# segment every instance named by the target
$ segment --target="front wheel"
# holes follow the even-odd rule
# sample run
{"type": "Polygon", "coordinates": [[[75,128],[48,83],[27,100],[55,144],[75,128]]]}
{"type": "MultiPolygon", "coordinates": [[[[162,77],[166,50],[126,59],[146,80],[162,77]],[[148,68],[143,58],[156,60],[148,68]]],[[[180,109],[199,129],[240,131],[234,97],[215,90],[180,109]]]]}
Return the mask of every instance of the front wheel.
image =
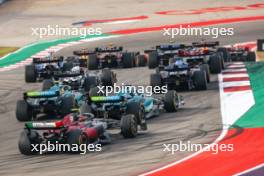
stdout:
{"type": "Polygon", "coordinates": [[[127,115],[126,115],[121,118],[121,134],[122,134],[124,138],[133,138],[137,136],[138,128],[137,121],[135,116],[131,114],[127,115]]]}
{"type": "Polygon", "coordinates": [[[169,91],[165,94],[164,99],[164,109],[168,112],[173,112],[177,111],[178,107],[179,107],[178,96],[176,91],[174,90],[167,90],[169,91]]]}

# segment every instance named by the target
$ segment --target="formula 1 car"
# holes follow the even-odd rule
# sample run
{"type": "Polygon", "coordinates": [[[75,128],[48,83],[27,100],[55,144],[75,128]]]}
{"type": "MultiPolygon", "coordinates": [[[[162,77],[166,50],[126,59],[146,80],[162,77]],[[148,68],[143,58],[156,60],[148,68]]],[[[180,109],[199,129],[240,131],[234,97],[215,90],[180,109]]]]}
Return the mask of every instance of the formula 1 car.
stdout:
{"type": "Polygon", "coordinates": [[[124,138],[132,138],[137,136],[138,130],[139,125],[142,131],[147,130],[147,126],[146,119],[154,116],[158,116],[161,110],[165,109],[168,112],[173,112],[177,110],[183,103],[183,98],[177,94],[175,90],[171,90],[166,93],[164,97],[160,98],[147,97],[142,94],[137,93],[133,92],[128,93],[120,93],[115,95],[109,96],[96,96],[90,97],[90,100],[88,100],[87,104],[83,104],[79,111],[84,112],[92,112],[97,118],[101,118],[107,122],[108,128],[119,127],[121,128],[121,133],[124,138]]]}
{"type": "Polygon", "coordinates": [[[251,62],[256,62],[256,56],[255,52],[251,51],[250,50],[249,48],[244,46],[239,46],[239,45],[237,46],[233,46],[225,48],[227,49],[227,53],[228,55],[229,61],[234,61],[251,62]]]}
{"type": "Polygon", "coordinates": [[[25,91],[23,100],[19,100],[17,101],[16,112],[16,116],[17,120],[22,121],[28,121],[32,119],[36,119],[38,114],[43,113],[49,115],[59,115],[64,116],[70,113],[73,108],[78,108],[84,102],[86,98],[86,94],[82,92],[78,91],[75,91],[71,90],[70,86],[56,84],[48,90],[46,91],[39,91],[41,92],[35,91],[26,92],[25,91]]]}
{"type": "Polygon", "coordinates": [[[163,45],[159,45],[154,48],[156,49],[145,50],[144,52],[148,61],[148,67],[151,69],[158,67],[160,65],[167,66],[169,63],[169,59],[174,57],[174,56],[178,54],[179,49],[181,49],[185,48],[185,45],[181,44],[167,44],[169,45],[164,44],[163,45]]]}
{"type": "Polygon", "coordinates": [[[48,79],[51,78],[54,72],[62,70],[64,71],[69,70],[73,67],[71,63],[66,62],[62,61],[65,59],[61,56],[62,57],[54,57],[51,55],[45,58],[33,58],[32,64],[28,65],[25,66],[25,81],[29,83],[31,82],[35,82],[38,80],[40,81],[44,79],[48,79]]]}
{"type": "Polygon", "coordinates": [[[56,145],[59,144],[66,144],[68,145],[62,148],[65,150],[60,152],[80,153],[82,152],[86,153],[88,151],[82,151],[79,145],[85,145],[86,149],[88,145],[92,150],[96,151],[100,151],[101,145],[111,143],[111,139],[109,135],[106,130],[106,124],[103,122],[97,121],[93,119],[94,115],[89,113],[80,115],[80,114],[73,113],[69,114],[59,121],[47,122],[29,122],[25,123],[25,127],[23,131],[20,136],[18,144],[19,150],[21,154],[27,155],[31,155],[39,153],[58,152],[58,147],[53,147],[48,148],[50,144],[56,145]],[[46,150],[42,151],[40,145],[46,145],[46,150]]]}
{"type": "Polygon", "coordinates": [[[94,51],[85,50],[85,49],[77,51],[74,51],[73,54],[79,56],[81,65],[85,65],[90,70],[94,70],[100,68],[107,68],[105,67],[114,68],[118,67],[129,68],[136,66],[134,65],[141,66],[145,66],[146,61],[144,55],[140,55],[139,52],[128,52],[123,50],[123,47],[118,47],[110,45],[110,46],[103,48],[97,48],[96,47],[94,51]]]}
{"type": "Polygon", "coordinates": [[[195,60],[190,60],[190,58],[175,58],[175,62],[170,64],[167,66],[163,67],[159,67],[159,69],[156,69],[156,73],[150,75],[150,85],[153,86],[158,86],[160,87],[164,85],[167,85],[168,89],[171,90],[190,90],[194,89],[199,90],[206,90],[207,88],[207,84],[210,80],[209,75],[209,69],[207,64],[191,64],[199,59],[197,58],[193,59],[195,60]]]}
{"type": "Polygon", "coordinates": [[[116,81],[117,81],[115,73],[109,69],[106,68],[102,70],[94,72],[85,72],[78,66],[76,66],[71,69],[71,71],[61,72],[55,72],[53,75],[53,79],[47,79],[43,81],[43,86],[42,90],[47,90],[54,85],[57,84],[67,85],[71,87],[72,90],[83,90],[88,93],[90,89],[99,85],[106,86],[113,86],[116,81]]]}
{"type": "Polygon", "coordinates": [[[173,45],[165,45],[157,46],[157,47],[156,51],[152,51],[148,53],[148,60],[149,68],[155,68],[161,66],[166,66],[171,63],[173,63],[169,61],[176,56],[183,57],[187,57],[192,58],[193,61],[195,58],[199,58],[198,60],[199,62],[202,58],[204,64],[208,64],[210,69],[211,73],[220,73],[224,67],[223,50],[216,49],[216,46],[220,45],[219,44],[219,42],[198,42],[196,43],[192,43],[192,45],[175,44],[173,45]]]}

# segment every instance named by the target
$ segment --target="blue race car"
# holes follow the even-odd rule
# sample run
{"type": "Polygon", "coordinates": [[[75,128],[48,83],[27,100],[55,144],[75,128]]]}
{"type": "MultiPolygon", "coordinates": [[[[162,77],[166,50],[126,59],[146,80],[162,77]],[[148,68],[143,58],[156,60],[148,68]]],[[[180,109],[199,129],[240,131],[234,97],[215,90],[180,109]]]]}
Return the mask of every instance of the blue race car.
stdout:
{"type": "Polygon", "coordinates": [[[177,56],[173,58],[173,62],[167,66],[160,66],[160,67],[156,69],[156,73],[150,75],[150,85],[153,86],[158,86],[160,87],[164,85],[167,85],[168,89],[173,90],[190,90],[194,89],[199,90],[206,90],[207,88],[207,84],[209,81],[209,69],[208,64],[201,64],[193,63],[199,61],[199,58],[178,58],[177,56]]]}
{"type": "Polygon", "coordinates": [[[48,79],[52,77],[54,73],[55,72],[63,70],[64,71],[69,70],[73,67],[73,63],[71,62],[64,62],[64,58],[62,56],[60,57],[54,57],[51,55],[45,58],[33,58],[32,64],[28,65],[25,66],[25,81],[29,83],[34,82],[35,82],[38,80],[40,81],[44,79],[48,79]]]}
{"type": "Polygon", "coordinates": [[[143,131],[147,130],[147,126],[146,119],[154,116],[158,116],[161,111],[165,109],[168,112],[173,112],[177,110],[183,103],[182,97],[177,95],[176,91],[172,90],[165,93],[164,97],[158,98],[148,97],[135,91],[129,92],[122,92],[118,94],[111,96],[94,96],[89,99],[80,109],[81,113],[93,113],[98,118],[100,118],[108,122],[109,128],[119,126],[120,125],[121,130],[121,134],[126,138],[132,138],[136,136],[138,131],[138,125],[143,131]]]}
{"type": "Polygon", "coordinates": [[[69,86],[57,84],[53,86],[48,90],[44,91],[34,91],[26,92],[25,91],[23,100],[19,100],[17,101],[16,112],[16,116],[17,120],[22,121],[27,121],[38,118],[37,117],[37,115],[43,113],[49,115],[64,116],[70,113],[71,113],[72,109],[80,107],[84,102],[86,98],[85,94],[81,92],[77,91],[71,90],[70,86],[69,86]]]}
{"type": "Polygon", "coordinates": [[[163,44],[165,45],[160,45],[156,46],[156,48],[151,50],[147,50],[143,51],[147,54],[148,62],[148,67],[151,69],[158,67],[159,65],[166,66],[169,64],[169,59],[177,55],[179,50],[185,48],[186,46],[182,44],[167,44],[169,45],[163,44]]]}

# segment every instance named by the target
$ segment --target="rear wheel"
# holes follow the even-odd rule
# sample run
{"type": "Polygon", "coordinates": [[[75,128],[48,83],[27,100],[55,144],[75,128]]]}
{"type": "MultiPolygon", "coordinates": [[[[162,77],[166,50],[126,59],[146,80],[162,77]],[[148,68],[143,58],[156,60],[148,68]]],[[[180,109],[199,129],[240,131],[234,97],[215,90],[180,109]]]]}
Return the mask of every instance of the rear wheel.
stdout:
{"type": "Polygon", "coordinates": [[[36,152],[40,152],[32,148],[32,144],[37,144],[36,142],[38,137],[38,133],[37,132],[32,130],[30,132],[27,130],[23,130],[25,131],[21,132],[18,144],[18,147],[21,154],[28,155],[32,155],[38,153],[36,152]],[[35,142],[32,141],[35,139],[35,142]]]}
{"type": "Polygon", "coordinates": [[[216,74],[221,73],[222,68],[222,64],[221,57],[220,57],[217,55],[213,55],[211,56],[210,57],[210,64],[209,62],[210,66],[210,69],[211,73],[215,73],[216,74]]]}
{"type": "Polygon", "coordinates": [[[114,82],[113,73],[109,70],[111,69],[103,69],[102,72],[101,80],[103,85],[106,86],[113,86],[115,81],[114,82]]]}
{"type": "Polygon", "coordinates": [[[137,55],[136,58],[136,66],[141,67],[147,66],[146,65],[146,60],[144,55],[137,55]]]}
{"type": "Polygon", "coordinates": [[[124,138],[133,138],[137,136],[138,128],[137,121],[135,116],[131,114],[127,114],[129,115],[122,116],[121,121],[121,134],[122,134],[124,138]]]}
{"type": "Polygon", "coordinates": [[[126,68],[130,68],[134,66],[134,62],[133,53],[123,53],[123,67],[126,68]]]}
{"type": "Polygon", "coordinates": [[[26,65],[25,68],[25,81],[29,83],[32,82],[36,82],[36,77],[37,77],[35,69],[35,65],[31,64],[33,65],[26,65]]]}
{"type": "Polygon", "coordinates": [[[231,61],[231,57],[229,51],[228,53],[228,49],[224,47],[221,47],[217,49],[217,52],[221,52],[222,53],[224,62],[230,62],[231,61]]]}
{"type": "Polygon", "coordinates": [[[247,59],[247,61],[254,62],[256,62],[256,56],[255,52],[248,52],[247,59]]]}
{"type": "Polygon", "coordinates": [[[70,145],[70,148],[71,150],[67,152],[74,153],[79,153],[80,151],[79,147],[77,148],[76,146],[80,146],[82,144],[86,144],[88,143],[88,139],[86,135],[84,135],[80,129],[74,129],[70,131],[67,134],[66,143],[70,145]],[[76,149],[77,150],[72,150],[72,149],[76,149]]]}
{"type": "Polygon", "coordinates": [[[95,54],[89,54],[88,57],[87,62],[87,66],[89,70],[94,70],[98,69],[98,62],[97,58],[95,54]]]}
{"type": "Polygon", "coordinates": [[[164,101],[164,109],[168,112],[173,112],[177,111],[178,107],[178,96],[176,91],[174,90],[167,90],[169,91],[165,94],[164,101]]]}
{"type": "Polygon", "coordinates": [[[196,90],[205,90],[207,89],[207,85],[206,74],[205,72],[201,70],[202,71],[195,71],[193,77],[194,85],[196,90]]]}
{"type": "Polygon", "coordinates": [[[16,110],[16,117],[18,121],[27,121],[31,120],[33,115],[32,111],[29,106],[27,102],[24,100],[19,100],[17,101],[16,110]]]}
{"type": "Polygon", "coordinates": [[[202,70],[206,73],[206,77],[207,83],[210,83],[210,74],[209,65],[207,64],[203,64],[200,66],[201,70],[202,70]]]}
{"type": "Polygon", "coordinates": [[[158,67],[159,64],[158,59],[158,53],[155,51],[148,53],[148,66],[150,69],[154,69],[154,68],[158,67]]]}

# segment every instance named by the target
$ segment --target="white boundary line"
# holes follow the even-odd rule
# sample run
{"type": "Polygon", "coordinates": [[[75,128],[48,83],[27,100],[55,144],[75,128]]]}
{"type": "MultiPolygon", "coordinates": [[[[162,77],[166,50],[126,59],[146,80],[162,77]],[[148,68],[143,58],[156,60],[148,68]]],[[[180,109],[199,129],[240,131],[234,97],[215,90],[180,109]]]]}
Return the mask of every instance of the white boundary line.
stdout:
{"type": "Polygon", "coordinates": [[[262,167],[264,167],[264,163],[260,164],[247,170],[241,172],[234,175],[235,176],[239,176],[247,173],[253,171],[262,167]]]}

